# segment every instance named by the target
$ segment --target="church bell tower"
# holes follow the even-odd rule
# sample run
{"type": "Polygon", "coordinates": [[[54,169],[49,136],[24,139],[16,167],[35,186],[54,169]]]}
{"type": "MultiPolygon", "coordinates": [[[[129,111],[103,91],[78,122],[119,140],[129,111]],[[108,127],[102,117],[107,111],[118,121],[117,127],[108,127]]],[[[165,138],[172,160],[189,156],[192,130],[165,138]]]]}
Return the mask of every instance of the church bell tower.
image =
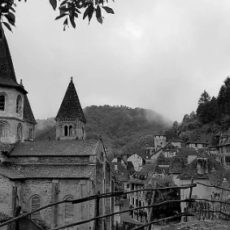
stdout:
{"type": "Polygon", "coordinates": [[[55,121],[56,119],[56,139],[59,140],[72,140],[76,139],[77,140],[81,140],[85,139],[86,136],[85,129],[86,120],[81,106],[75,86],[73,82],[73,78],[71,76],[71,79],[60,107],[57,115],[55,121]]]}

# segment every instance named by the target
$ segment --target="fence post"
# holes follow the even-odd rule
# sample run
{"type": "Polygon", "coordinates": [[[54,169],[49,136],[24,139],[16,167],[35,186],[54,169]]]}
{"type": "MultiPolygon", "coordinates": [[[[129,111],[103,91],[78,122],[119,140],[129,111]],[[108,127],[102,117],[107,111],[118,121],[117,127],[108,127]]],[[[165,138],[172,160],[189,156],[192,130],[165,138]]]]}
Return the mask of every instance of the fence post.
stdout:
{"type": "MultiPolygon", "coordinates": [[[[148,223],[151,222],[153,213],[153,207],[151,207],[150,210],[148,219],[148,223]]],[[[153,190],[152,193],[151,201],[151,205],[155,204],[154,203],[155,196],[156,190],[153,190]]],[[[150,230],[151,230],[152,225],[150,225],[145,229],[150,230]]],[[[155,189],[156,185],[156,181],[154,181],[154,185],[153,185],[155,189]]]]}
{"type": "MultiPolygon", "coordinates": [[[[186,210],[188,211],[191,207],[191,201],[192,195],[193,187],[190,187],[189,196],[189,201],[188,201],[186,210]]],[[[191,186],[192,186],[194,181],[193,176],[191,179],[191,186]]],[[[188,220],[188,216],[186,216],[185,220],[186,218],[186,223],[188,220]]]]}
{"type": "MultiPolygon", "coordinates": [[[[100,197],[99,199],[100,192],[98,192],[95,203],[95,217],[98,217],[100,214],[100,197]]],[[[97,218],[95,221],[95,228],[93,229],[98,230],[99,230],[100,224],[99,225],[99,221],[97,218]]]]}

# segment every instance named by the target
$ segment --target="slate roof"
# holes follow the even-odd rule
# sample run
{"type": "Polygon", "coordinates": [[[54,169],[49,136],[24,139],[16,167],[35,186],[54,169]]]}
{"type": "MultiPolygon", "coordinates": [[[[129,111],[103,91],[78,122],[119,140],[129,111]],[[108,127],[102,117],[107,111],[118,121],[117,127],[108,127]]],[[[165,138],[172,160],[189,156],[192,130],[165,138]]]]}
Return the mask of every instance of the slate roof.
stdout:
{"type": "Polygon", "coordinates": [[[24,98],[24,109],[23,114],[24,118],[23,116],[24,121],[34,124],[36,124],[36,122],[31,108],[27,95],[25,95],[24,98]]]}
{"type": "Polygon", "coordinates": [[[30,142],[18,143],[10,154],[10,156],[64,156],[86,156],[95,155],[96,153],[96,149],[99,143],[99,141],[93,140],[86,140],[84,141],[80,140],[50,141],[46,140],[48,141],[40,141],[30,142]]]}
{"type": "Polygon", "coordinates": [[[86,120],[81,106],[75,87],[72,78],[69,84],[63,100],[60,107],[57,115],[56,118],[57,121],[75,121],[79,118],[82,122],[86,123],[86,120]]]}
{"type": "Polygon", "coordinates": [[[67,178],[71,179],[78,178],[90,178],[93,174],[94,166],[87,166],[83,165],[73,166],[51,166],[47,167],[46,165],[32,165],[28,166],[22,165],[18,166],[12,165],[13,166],[2,167],[1,165],[0,170],[0,175],[2,175],[10,179],[15,180],[32,179],[36,179],[63,178],[67,178]]]}
{"type": "Polygon", "coordinates": [[[17,83],[16,77],[12,60],[10,52],[6,38],[3,30],[0,24],[0,86],[10,87],[11,88],[15,88],[25,94],[27,93],[23,86],[17,83]]]}

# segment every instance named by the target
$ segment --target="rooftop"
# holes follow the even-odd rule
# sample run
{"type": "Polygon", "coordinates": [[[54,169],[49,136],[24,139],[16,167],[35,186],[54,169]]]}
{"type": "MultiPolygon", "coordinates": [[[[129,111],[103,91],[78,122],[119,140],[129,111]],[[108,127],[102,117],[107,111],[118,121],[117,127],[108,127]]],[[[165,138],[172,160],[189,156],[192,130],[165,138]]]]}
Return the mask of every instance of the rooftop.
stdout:
{"type": "Polygon", "coordinates": [[[14,157],[25,156],[86,156],[95,155],[96,153],[96,149],[98,145],[99,141],[95,140],[84,140],[86,141],[78,140],[65,140],[60,141],[39,141],[18,143],[14,147],[13,149],[11,144],[7,147],[4,144],[3,147],[8,149],[11,150],[10,156],[14,157]]]}

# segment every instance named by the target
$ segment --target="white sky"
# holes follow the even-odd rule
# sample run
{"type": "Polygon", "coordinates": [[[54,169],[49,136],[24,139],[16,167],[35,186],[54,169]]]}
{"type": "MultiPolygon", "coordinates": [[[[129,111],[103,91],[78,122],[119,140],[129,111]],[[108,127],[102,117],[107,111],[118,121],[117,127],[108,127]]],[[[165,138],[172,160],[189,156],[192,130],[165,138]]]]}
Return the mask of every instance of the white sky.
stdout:
{"type": "Polygon", "coordinates": [[[29,91],[29,98],[36,118],[44,118],[55,116],[58,110],[71,76],[73,77],[83,107],[96,104],[125,105],[132,107],[141,107],[155,110],[172,120],[182,121],[183,115],[196,109],[198,99],[205,88],[211,96],[216,96],[224,80],[230,73],[230,0],[118,0],[110,4],[115,11],[116,15],[105,15],[105,20],[102,26],[94,20],[89,26],[87,21],[79,21],[75,30],[71,28],[63,32],[62,21],[54,21],[58,13],[53,11],[47,0],[33,0],[26,3],[18,3],[17,12],[17,26],[12,33],[7,32],[8,39],[18,80],[22,77],[25,88],[29,91]]]}

